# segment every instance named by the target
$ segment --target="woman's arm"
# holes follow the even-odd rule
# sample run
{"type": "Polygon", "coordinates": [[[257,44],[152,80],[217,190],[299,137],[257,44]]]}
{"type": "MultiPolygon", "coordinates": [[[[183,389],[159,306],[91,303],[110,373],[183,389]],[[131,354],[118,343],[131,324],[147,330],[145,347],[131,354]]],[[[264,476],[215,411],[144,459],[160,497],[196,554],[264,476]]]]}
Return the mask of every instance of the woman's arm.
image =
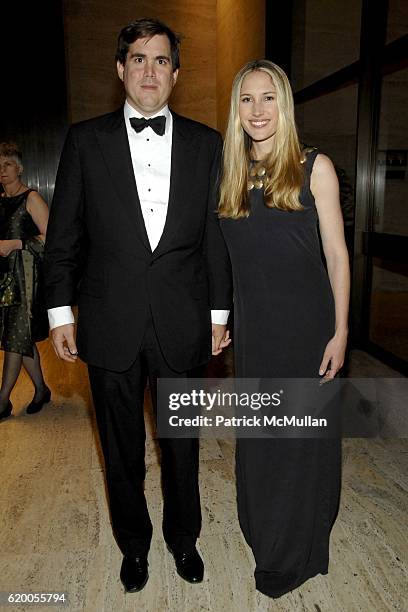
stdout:
{"type": "MultiPolygon", "coordinates": [[[[26,208],[33,220],[39,231],[39,237],[41,241],[45,242],[49,212],[47,204],[37,192],[33,191],[28,194],[26,208]]],[[[23,243],[21,239],[11,239],[7,240],[0,240],[0,257],[8,257],[14,250],[19,250],[23,249],[23,243]]]]}
{"type": "Polygon", "coordinates": [[[39,230],[40,238],[45,241],[46,234],[49,214],[49,210],[47,204],[43,199],[38,192],[32,191],[28,196],[26,206],[27,211],[31,216],[35,224],[39,230]]]}
{"type": "Polygon", "coordinates": [[[332,379],[343,365],[348,333],[348,314],[350,287],[350,276],[348,254],[344,236],[344,226],[339,197],[339,186],[337,176],[333,164],[327,156],[320,154],[316,157],[311,177],[311,190],[315,200],[324,252],[326,259],[328,273],[335,301],[335,334],[327,345],[319,371],[321,375],[326,374],[325,379],[332,379]]]}

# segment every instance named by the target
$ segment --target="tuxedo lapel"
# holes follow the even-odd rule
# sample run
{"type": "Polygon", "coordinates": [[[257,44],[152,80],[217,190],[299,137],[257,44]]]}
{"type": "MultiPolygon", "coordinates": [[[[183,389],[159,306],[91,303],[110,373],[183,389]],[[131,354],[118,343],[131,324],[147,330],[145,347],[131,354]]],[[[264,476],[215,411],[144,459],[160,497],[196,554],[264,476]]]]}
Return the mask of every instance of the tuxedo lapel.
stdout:
{"type": "Polygon", "coordinates": [[[123,113],[123,107],[107,117],[106,124],[96,129],[97,138],[107,167],[112,181],[120,200],[126,208],[133,225],[137,229],[137,233],[144,246],[151,252],[150,246],[144,222],[135,180],[127,134],[123,113]]]}
{"type": "Polygon", "coordinates": [[[194,176],[196,169],[196,158],[197,152],[195,139],[193,134],[186,127],[181,117],[172,112],[173,120],[173,127],[171,161],[171,170],[168,208],[165,226],[160,240],[153,254],[158,255],[165,251],[183,219],[183,214],[186,210],[186,207],[191,199],[191,194],[194,183],[194,176]]]}

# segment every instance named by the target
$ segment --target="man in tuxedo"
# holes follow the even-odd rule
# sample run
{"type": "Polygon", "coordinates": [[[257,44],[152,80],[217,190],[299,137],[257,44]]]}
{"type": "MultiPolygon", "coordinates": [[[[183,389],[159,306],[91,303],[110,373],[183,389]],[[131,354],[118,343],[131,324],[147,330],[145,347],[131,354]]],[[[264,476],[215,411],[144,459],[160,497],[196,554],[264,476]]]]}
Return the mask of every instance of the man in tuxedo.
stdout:
{"type": "MultiPolygon", "coordinates": [[[[145,463],[144,390],[148,378],[155,409],[157,377],[191,377],[230,342],[225,326],[232,292],[229,260],[218,224],[216,195],[221,153],[221,137],[215,130],[171,112],[167,104],[179,70],[179,38],[164,24],[154,19],[140,19],[123,28],[118,38],[117,69],[126,93],[126,103],[118,111],[71,126],[60,160],[48,230],[45,260],[46,293],[53,344],[59,357],[73,363],[78,355],[87,363],[106,471],[112,527],[123,556],[121,579],[127,591],[140,591],[148,579],[147,555],[153,531],[144,494],[145,463]],[[74,338],[74,321],[70,306],[74,303],[79,280],[77,345],[74,338]]],[[[191,583],[202,581],[204,565],[195,547],[201,524],[198,482],[198,439],[164,439],[160,440],[164,502],[163,534],[179,574],[191,583]]]]}

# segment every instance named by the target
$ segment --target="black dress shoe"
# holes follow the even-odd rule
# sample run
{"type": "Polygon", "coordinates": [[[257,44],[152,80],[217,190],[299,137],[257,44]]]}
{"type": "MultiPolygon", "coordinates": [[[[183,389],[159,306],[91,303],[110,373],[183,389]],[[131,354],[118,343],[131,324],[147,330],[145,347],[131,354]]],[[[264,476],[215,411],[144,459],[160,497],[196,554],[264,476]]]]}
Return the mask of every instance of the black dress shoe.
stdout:
{"type": "Polygon", "coordinates": [[[147,582],[149,576],[148,573],[148,566],[147,557],[129,557],[125,556],[123,559],[120,574],[120,578],[125,588],[126,592],[136,592],[141,590],[147,582]]]}
{"type": "Polygon", "coordinates": [[[8,400],[8,403],[6,407],[0,413],[0,420],[10,417],[13,407],[10,400],[8,400]]]}
{"type": "Polygon", "coordinates": [[[33,401],[27,406],[26,411],[27,414],[33,414],[38,412],[42,409],[44,404],[50,402],[51,398],[51,393],[50,389],[47,388],[41,399],[37,401],[33,401]]]}
{"type": "Polygon", "coordinates": [[[168,550],[174,557],[178,574],[185,580],[191,583],[198,583],[202,582],[204,574],[204,564],[196,548],[188,552],[175,552],[167,545],[168,550]]]}

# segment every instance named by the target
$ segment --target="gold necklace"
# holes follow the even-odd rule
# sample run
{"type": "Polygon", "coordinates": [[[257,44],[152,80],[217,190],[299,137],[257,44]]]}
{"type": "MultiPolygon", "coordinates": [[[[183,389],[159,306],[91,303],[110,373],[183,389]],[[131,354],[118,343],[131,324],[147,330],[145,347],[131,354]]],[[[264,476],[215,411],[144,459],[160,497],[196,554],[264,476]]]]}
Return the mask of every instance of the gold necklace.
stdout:
{"type": "Polygon", "coordinates": [[[258,163],[250,165],[247,189],[251,190],[255,188],[258,189],[262,189],[266,180],[266,171],[265,167],[258,163]]]}
{"type": "Polygon", "coordinates": [[[5,188],[4,190],[5,196],[11,198],[9,197],[14,197],[16,196],[23,186],[22,182],[19,187],[16,191],[15,193],[8,193],[5,188]]]}

